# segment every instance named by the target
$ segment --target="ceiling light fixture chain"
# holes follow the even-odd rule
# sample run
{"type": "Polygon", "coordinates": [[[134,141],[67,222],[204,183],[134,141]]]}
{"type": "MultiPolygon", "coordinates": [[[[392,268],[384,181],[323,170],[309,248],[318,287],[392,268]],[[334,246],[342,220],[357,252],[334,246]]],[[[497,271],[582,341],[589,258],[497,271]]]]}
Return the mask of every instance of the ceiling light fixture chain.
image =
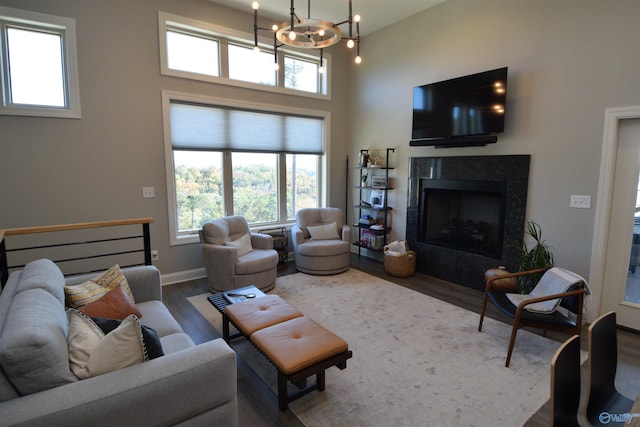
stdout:
{"type": "Polygon", "coordinates": [[[258,31],[263,30],[274,32],[274,49],[275,61],[277,67],[277,49],[285,45],[298,48],[309,49],[318,49],[320,54],[320,69],[322,73],[322,65],[324,48],[332,46],[345,39],[348,48],[356,47],[355,63],[360,64],[362,60],[360,56],[360,34],[359,30],[360,16],[352,14],[352,0],[348,1],[348,9],[349,15],[347,19],[337,24],[326,20],[311,18],[311,0],[308,0],[307,18],[299,18],[295,11],[294,0],[291,0],[290,13],[290,21],[279,24],[275,24],[269,29],[258,26],[258,14],[259,4],[256,0],[251,4],[254,11],[254,49],[259,51],[258,42],[258,31]],[[349,26],[349,37],[343,38],[340,26],[347,22],[349,26]],[[354,21],[356,25],[355,37],[353,31],[353,25],[354,21]]]}

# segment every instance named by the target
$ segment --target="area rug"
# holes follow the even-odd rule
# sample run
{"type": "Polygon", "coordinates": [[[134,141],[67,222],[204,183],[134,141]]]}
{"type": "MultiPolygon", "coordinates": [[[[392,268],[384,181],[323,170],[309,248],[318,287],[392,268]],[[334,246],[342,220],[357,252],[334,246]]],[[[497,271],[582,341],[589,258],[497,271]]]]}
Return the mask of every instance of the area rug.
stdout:
{"type": "MultiPolygon", "coordinates": [[[[326,372],[326,391],[311,393],[290,404],[290,409],[306,426],[520,426],[549,399],[550,361],[560,343],[523,330],[519,330],[510,368],[504,367],[511,327],[505,324],[486,317],[482,332],[477,332],[478,314],[400,286],[352,268],[343,274],[331,276],[313,276],[300,273],[278,278],[273,293],[279,295],[286,301],[348,342],[353,355],[343,372],[333,367],[326,372]]],[[[233,342],[234,349],[273,391],[277,390],[275,370],[244,338],[233,342]]],[[[188,300],[221,332],[221,316],[208,302],[205,294],[188,300]]]]}

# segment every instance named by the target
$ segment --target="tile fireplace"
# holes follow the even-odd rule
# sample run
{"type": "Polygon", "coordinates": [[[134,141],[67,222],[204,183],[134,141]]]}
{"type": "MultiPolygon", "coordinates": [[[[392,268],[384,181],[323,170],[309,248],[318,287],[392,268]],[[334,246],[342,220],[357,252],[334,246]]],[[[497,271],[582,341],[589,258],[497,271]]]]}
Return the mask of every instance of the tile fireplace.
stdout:
{"type": "Polygon", "coordinates": [[[478,290],[484,290],[483,275],[485,270],[501,265],[512,267],[517,263],[517,251],[513,246],[520,242],[524,234],[530,155],[507,155],[501,156],[419,157],[410,158],[409,185],[409,197],[407,211],[407,239],[409,246],[419,254],[415,270],[478,290]]]}

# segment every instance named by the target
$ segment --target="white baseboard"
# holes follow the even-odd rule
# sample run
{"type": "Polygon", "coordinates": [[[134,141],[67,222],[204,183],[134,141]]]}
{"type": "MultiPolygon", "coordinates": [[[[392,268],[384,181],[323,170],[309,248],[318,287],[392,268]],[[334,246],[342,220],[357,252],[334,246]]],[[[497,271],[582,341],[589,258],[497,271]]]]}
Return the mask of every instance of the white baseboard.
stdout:
{"type": "Polygon", "coordinates": [[[204,268],[200,268],[191,270],[165,274],[161,276],[163,286],[196,279],[206,278],[206,272],[204,268]]]}

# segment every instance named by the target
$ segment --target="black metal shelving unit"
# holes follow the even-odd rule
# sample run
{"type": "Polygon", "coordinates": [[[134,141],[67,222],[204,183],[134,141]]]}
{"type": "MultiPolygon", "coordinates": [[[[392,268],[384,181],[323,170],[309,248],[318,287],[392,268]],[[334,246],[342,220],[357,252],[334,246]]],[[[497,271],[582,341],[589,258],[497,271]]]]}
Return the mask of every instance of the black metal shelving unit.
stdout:
{"type": "Polygon", "coordinates": [[[357,240],[352,244],[358,247],[358,256],[363,248],[374,251],[382,251],[387,242],[387,235],[391,231],[390,218],[392,207],[388,206],[388,192],[392,190],[389,173],[393,169],[390,165],[390,154],[396,150],[392,148],[386,148],[386,155],[383,165],[369,165],[370,149],[360,150],[360,162],[357,168],[359,172],[358,181],[360,185],[356,186],[359,198],[355,207],[357,211],[357,223],[353,225],[357,230],[357,240]],[[383,197],[380,204],[371,203],[374,192],[378,192],[383,197]],[[373,216],[371,213],[375,213],[375,222],[370,223],[362,222],[365,215],[373,216]],[[375,225],[381,226],[381,229],[371,227],[375,225]],[[366,176],[366,181],[362,178],[366,176]]]}

